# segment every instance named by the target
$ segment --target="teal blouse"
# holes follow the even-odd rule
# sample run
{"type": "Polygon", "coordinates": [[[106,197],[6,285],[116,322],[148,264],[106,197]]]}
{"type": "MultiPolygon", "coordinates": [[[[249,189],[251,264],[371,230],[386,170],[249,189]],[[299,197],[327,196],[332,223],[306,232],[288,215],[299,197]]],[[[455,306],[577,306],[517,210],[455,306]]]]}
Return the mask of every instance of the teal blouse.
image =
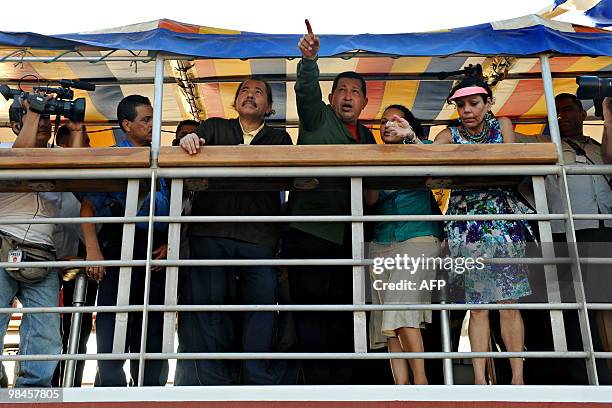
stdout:
{"type": "MultiPolygon", "coordinates": [[[[431,193],[429,189],[410,189],[408,190],[383,190],[379,192],[379,207],[381,215],[428,215],[433,214],[431,193]]],[[[410,222],[381,222],[376,225],[373,241],[379,243],[384,243],[401,242],[413,238],[421,236],[441,236],[441,230],[438,222],[426,221],[412,221],[410,222]]]]}

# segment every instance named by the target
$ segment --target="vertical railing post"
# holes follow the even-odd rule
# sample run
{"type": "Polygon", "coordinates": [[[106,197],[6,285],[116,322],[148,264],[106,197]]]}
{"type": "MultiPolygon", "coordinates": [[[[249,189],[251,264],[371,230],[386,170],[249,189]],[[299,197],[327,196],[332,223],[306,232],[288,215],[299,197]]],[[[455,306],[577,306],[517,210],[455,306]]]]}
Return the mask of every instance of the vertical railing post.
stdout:
{"type": "MultiPolygon", "coordinates": [[[[354,324],[354,340],[355,352],[359,353],[363,353],[367,352],[367,341],[366,318],[365,312],[353,312],[354,324]]],[[[358,305],[365,304],[365,268],[361,265],[355,265],[352,267],[353,275],[353,304],[358,305]]],[[[364,230],[363,221],[351,223],[352,237],[352,259],[355,261],[363,261],[364,257],[364,230]]],[[[351,215],[356,216],[363,216],[363,189],[361,177],[351,177],[351,215]]]]}
{"type": "Polygon", "coordinates": [[[157,172],[153,170],[151,176],[150,202],[148,219],[147,242],[146,260],[145,267],[145,274],[142,319],[142,325],[140,343],[138,382],[138,386],[144,386],[145,357],[147,340],[148,322],[148,311],[151,280],[151,262],[153,249],[154,227],[153,218],[155,214],[155,204],[157,176],[157,172]]]}
{"type": "Polygon", "coordinates": [[[154,110],[153,119],[152,140],[151,149],[151,161],[152,167],[156,167],[158,159],[161,142],[162,112],[163,96],[164,74],[164,67],[165,61],[161,53],[156,54],[154,86],[154,102],[153,106],[154,110]]]}
{"type": "MultiPolygon", "coordinates": [[[[123,266],[119,268],[116,306],[125,306],[129,305],[131,285],[132,266],[123,266]]],[[[124,353],[126,345],[128,317],[128,313],[123,312],[115,314],[115,322],[112,353],[124,353]]],[[[121,258],[122,261],[129,261],[133,260],[135,233],[135,223],[124,223],[122,235],[121,258]]],[[[125,209],[125,217],[135,217],[138,211],[139,179],[128,179],[125,209]]]]}
{"type": "Polygon", "coordinates": [[[549,57],[545,55],[540,57],[543,83],[547,109],[548,123],[550,131],[551,140],[555,143],[558,156],[558,162],[561,166],[561,173],[557,180],[564,209],[567,217],[565,221],[566,239],[569,253],[573,261],[571,267],[576,302],[581,306],[578,312],[580,330],[584,349],[587,353],[586,364],[587,374],[590,385],[598,385],[598,379],[593,349],[588,313],[580,263],[580,258],[576,241],[571,200],[567,183],[567,175],[564,167],[563,152],[557,116],[549,57]]]}
{"type": "MultiPolygon", "coordinates": [[[[551,327],[553,339],[554,351],[568,351],[565,333],[563,312],[559,310],[550,310],[551,327]]],[[[544,265],[544,270],[548,302],[553,304],[562,302],[560,290],[559,278],[556,265],[544,265]]],[[[549,214],[544,176],[532,176],[532,180],[533,186],[536,210],[538,214],[549,214]]],[[[551,225],[551,221],[538,221],[538,225],[543,257],[552,259],[555,255],[551,225]]]]}
{"type": "MultiPolygon", "coordinates": [[[[168,266],[166,269],[165,292],[165,305],[173,306],[177,304],[179,266],[168,266]]],[[[174,339],[176,323],[176,312],[164,312],[162,352],[166,353],[170,353],[174,352],[174,339]]],[[[169,223],[168,232],[168,249],[167,260],[177,260],[180,258],[181,236],[181,223],[173,223],[169,223]]],[[[170,208],[169,216],[180,216],[182,212],[183,179],[173,179],[171,187],[170,208]]]]}

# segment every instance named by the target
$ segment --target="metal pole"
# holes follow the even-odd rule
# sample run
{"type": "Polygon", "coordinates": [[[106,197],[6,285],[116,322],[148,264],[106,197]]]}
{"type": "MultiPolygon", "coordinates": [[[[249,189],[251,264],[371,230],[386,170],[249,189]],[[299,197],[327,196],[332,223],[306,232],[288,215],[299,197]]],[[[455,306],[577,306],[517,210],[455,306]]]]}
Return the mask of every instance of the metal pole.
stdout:
{"type": "Polygon", "coordinates": [[[164,57],[159,53],[156,54],[154,90],[154,104],[153,125],[152,134],[151,157],[151,161],[152,167],[156,167],[159,154],[159,150],[161,143],[162,112],[163,96],[164,72],[164,63],[165,65],[164,57]]]}
{"type": "MultiPolygon", "coordinates": [[[[367,353],[367,336],[366,317],[365,312],[353,312],[354,324],[354,340],[355,352],[360,353],[367,353]]],[[[365,304],[365,268],[359,264],[352,267],[353,275],[353,304],[365,304]]],[[[359,261],[364,260],[364,229],[363,222],[354,222],[351,224],[352,238],[352,259],[359,261]]],[[[351,177],[351,215],[363,216],[363,189],[362,178],[358,177],[351,177]]]]}
{"type": "MultiPolygon", "coordinates": [[[[179,266],[168,266],[166,269],[165,294],[165,305],[177,305],[178,288],[179,270],[179,266]]],[[[176,324],[176,312],[165,312],[163,320],[163,331],[162,352],[174,352],[174,340],[176,324]]],[[[177,260],[180,258],[181,236],[181,222],[170,223],[168,227],[168,247],[167,260],[177,260]]],[[[174,179],[172,182],[170,202],[170,215],[180,217],[182,211],[183,183],[183,179],[174,179]]]]}
{"type": "MultiPolygon", "coordinates": [[[[550,318],[554,349],[556,351],[567,351],[567,345],[563,314],[560,310],[550,310],[550,318]]],[[[558,275],[556,265],[544,265],[544,270],[547,295],[547,299],[549,303],[561,303],[561,298],[558,275]]],[[[536,211],[545,215],[549,213],[545,184],[545,180],[543,176],[533,176],[532,179],[535,201],[536,211]]],[[[540,234],[540,240],[542,244],[543,257],[555,257],[554,249],[552,245],[553,239],[551,225],[550,221],[539,221],[538,226],[540,234]]]]}
{"type": "Polygon", "coordinates": [[[567,183],[567,176],[563,168],[559,180],[559,187],[561,191],[562,200],[569,217],[565,224],[566,232],[566,239],[570,256],[574,261],[571,267],[575,298],[576,302],[581,306],[578,312],[579,324],[584,351],[587,351],[586,364],[587,376],[591,385],[599,385],[598,375],[595,358],[587,306],[580,261],[580,255],[577,246],[571,201],[569,190],[567,183]]]}
{"type": "Polygon", "coordinates": [[[563,156],[560,135],[557,117],[556,104],[555,106],[554,93],[551,71],[549,62],[549,58],[546,54],[540,57],[543,84],[546,102],[547,114],[551,140],[556,146],[559,163],[563,163],[563,156]]]}
{"type": "Polygon", "coordinates": [[[154,225],[153,218],[155,211],[156,183],[156,172],[153,172],[151,179],[150,203],[149,212],[149,218],[147,236],[147,254],[145,268],[144,297],[143,296],[142,326],[140,344],[138,384],[139,387],[144,385],[145,356],[147,340],[148,322],[148,311],[150,291],[151,271],[151,263],[153,247],[153,235],[154,225]]]}
{"type": "MultiPolygon", "coordinates": [[[[440,309],[440,322],[442,339],[441,337],[443,352],[447,353],[452,352],[452,345],[450,327],[450,311],[446,309],[440,309]]],[[[444,385],[454,385],[453,364],[452,359],[443,359],[443,369],[444,385]]],[[[446,285],[440,290],[440,305],[446,305],[448,298],[448,289],[446,285]]],[[[448,281],[447,277],[444,278],[448,281]]],[[[440,280],[440,277],[436,278],[440,280]]]]}
{"type": "MultiPolygon", "coordinates": [[[[562,167],[557,181],[564,208],[568,215],[568,218],[565,223],[566,235],[566,240],[568,244],[568,249],[574,262],[571,269],[574,283],[574,290],[577,303],[581,304],[581,308],[578,313],[580,330],[584,349],[587,353],[586,362],[587,376],[591,385],[599,385],[595,359],[593,352],[593,347],[587,309],[579,256],[576,240],[570,194],[567,183],[567,177],[565,169],[562,167]]],[[[546,100],[548,121],[551,136],[551,140],[555,143],[558,156],[558,163],[563,165],[563,151],[557,117],[549,58],[545,55],[540,57],[543,81],[546,100]]]]}
{"type": "MultiPolygon", "coordinates": [[[[68,354],[77,354],[79,349],[81,325],[82,321],[82,312],[74,312],[72,315],[68,346],[68,354]]],[[[82,307],[85,305],[87,290],[87,276],[83,270],[80,270],[75,279],[75,285],[73,299],[73,306],[78,307],[82,307]]],[[[66,360],[63,383],[63,387],[66,388],[73,387],[74,383],[74,378],[77,361],[75,360],[66,360]]]]}
{"type": "MultiPolygon", "coordinates": [[[[119,268],[119,273],[117,289],[117,306],[126,306],[130,304],[132,266],[123,266],[119,268]]],[[[113,335],[113,353],[121,353],[125,352],[127,335],[128,313],[117,313],[115,316],[115,323],[113,335]]],[[[135,224],[131,223],[124,223],[123,228],[121,250],[121,261],[132,261],[134,256],[135,224]]],[[[136,179],[132,179],[128,181],[125,206],[125,216],[136,216],[138,211],[138,201],[140,180],[136,179]]]]}

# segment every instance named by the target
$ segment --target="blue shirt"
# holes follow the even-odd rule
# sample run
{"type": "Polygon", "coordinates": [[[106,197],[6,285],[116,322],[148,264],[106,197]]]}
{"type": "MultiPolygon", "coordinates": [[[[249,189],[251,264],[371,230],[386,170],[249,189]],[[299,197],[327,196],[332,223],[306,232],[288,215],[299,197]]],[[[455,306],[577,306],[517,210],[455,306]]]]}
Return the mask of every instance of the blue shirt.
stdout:
{"type": "MultiPolygon", "coordinates": [[[[126,192],[95,192],[93,193],[87,193],[84,195],[90,202],[94,208],[96,216],[105,217],[113,216],[110,206],[114,203],[120,204],[125,210],[126,196],[126,192]]],[[[155,195],[155,215],[160,216],[165,216],[169,215],[169,192],[164,178],[158,178],[159,185],[155,195]]],[[[148,216],[150,207],[151,198],[151,194],[149,191],[137,212],[137,216],[148,216]]],[[[154,230],[165,230],[167,227],[167,223],[156,222],[154,225],[154,230]]],[[[117,147],[133,147],[132,143],[127,139],[117,145],[117,147]]],[[[146,230],[148,227],[148,221],[135,224],[137,228],[146,230]]]]}

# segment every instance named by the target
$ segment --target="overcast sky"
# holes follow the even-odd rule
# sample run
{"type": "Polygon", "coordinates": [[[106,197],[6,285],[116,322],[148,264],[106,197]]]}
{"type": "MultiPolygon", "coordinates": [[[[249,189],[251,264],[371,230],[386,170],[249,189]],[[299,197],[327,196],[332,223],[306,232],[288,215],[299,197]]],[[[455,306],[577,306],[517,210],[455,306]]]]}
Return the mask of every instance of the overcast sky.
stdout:
{"type": "Polygon", "coordinates": [[[264,0],[254,1],[232,0],[165,1],[109,0],[92,1],[82,0],[35,0],[21,1],[3,0],[2,5],[2,19],[0,31],[26,31],[49,34],[89,31],[166,18],[192,24],[266,33],[302,33],[304,29],[303,18],[309,18],[316,33],[334,34],[359,33],[397,33],[423,31],[464,26],[534,14],[553,4],[553,0],[401,0],[392,1],[336,0],[308,0],[300,1],[264,0]]]}

